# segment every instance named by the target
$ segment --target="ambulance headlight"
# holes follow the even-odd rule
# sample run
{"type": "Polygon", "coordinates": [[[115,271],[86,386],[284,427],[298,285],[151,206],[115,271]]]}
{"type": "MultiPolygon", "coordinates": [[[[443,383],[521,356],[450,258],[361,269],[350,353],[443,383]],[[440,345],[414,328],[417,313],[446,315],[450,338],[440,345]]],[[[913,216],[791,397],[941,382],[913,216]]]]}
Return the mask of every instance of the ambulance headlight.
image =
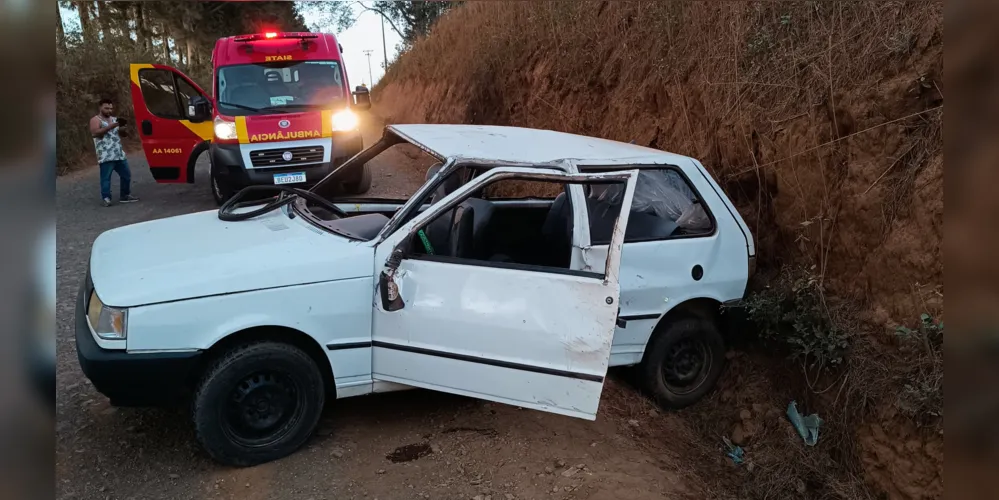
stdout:
{"type": "Polygon", "coordinates": [[[359,121],[357,116],[353,111],[346,109],[337,112],[332,115],[332,129],[335,131],[352,131],[358,128],[359,121]]]}
{"type": "Polygon", "coordinates": [[[214,132],[217,139],[224,140],[237,140],[236,123],[224,120],[218,117],[214,121],[214,132]]]}

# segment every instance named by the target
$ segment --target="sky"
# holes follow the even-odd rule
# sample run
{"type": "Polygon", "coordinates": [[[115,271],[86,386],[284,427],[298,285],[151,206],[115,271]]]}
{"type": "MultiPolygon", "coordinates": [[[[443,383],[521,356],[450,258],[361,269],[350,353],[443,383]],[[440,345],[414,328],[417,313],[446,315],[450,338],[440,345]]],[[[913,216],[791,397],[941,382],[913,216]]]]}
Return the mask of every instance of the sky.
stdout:
{"type": "MultiPolygon", "coordinates": [[[[318,26],[322,32],[335,34],[344,49],[343,58],[351,87],[366,83],[370,87],[379,80],[384,73],[381,17],[377,13],[365,10],[357,4],[353,8],[357,20],[351,28],[339,33],[334,26],[318,26]],[[364,54],[364,50],[372,50],[370,59],[371,77],[369,77],[368,57],[364,54]]],[[[385,45],[389,60],[393,60],[397,53],[397,45],[401,43],[401,38],[386,22],[385,29],[385,45]]],[[[75,10],[61,8],[61,15],[66,31],[79,31],[79,20],[75,10]]],[[[322,18],[313,14],[308,7],[309,2],[297,2],[308,27],[316,25],[322,18]]]]}

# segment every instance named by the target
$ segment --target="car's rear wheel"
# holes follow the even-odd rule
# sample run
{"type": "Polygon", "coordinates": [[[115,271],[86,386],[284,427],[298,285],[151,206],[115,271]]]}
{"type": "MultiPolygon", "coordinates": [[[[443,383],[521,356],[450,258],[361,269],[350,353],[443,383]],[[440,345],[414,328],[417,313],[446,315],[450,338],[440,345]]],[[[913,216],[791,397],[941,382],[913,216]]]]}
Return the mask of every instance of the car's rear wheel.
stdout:
{"type": "Polygon", "coordinates": [[[724,342],[714,322],[710,319],[689,317],[662,324],[655,331],[639,369],[642,386],[661,407],[669,409],[680,409],[696,403],[714,387],[721,375],[725,358],[724,342]]]}
{"type": "Polygon", "coordinates": [[[252,466],[284,457],[299,449],[313,433],[323,408],[325,395],[323,377],[317,365],[307,353],[291,345],[272,342],[256,342],[235,347],[214,361],[204,375],[196,393],[193,406],[193,418],[198,441],[211,457],[221,463],[234,466],[252,466]]]}
{"type": "Polygon", "coordinates": [[[372,174],[369,165],[365,164],[362,168],[362,171],[359,178],[355,181],[343,183],[344,189],[346,193],[351,195],[358,194],[363,194],[370,190],[372,182],[372,174]]]}

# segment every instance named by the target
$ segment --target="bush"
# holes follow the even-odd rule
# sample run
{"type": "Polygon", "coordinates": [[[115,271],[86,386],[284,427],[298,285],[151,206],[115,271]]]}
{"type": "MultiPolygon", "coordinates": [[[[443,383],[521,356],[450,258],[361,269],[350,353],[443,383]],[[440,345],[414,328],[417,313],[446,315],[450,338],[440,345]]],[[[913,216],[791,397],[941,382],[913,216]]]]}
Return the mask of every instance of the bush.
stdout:
{"type": "Polygon", "coordinates": [[[839,366],[843,363],[846,350],[849,344],[849,335],[841,326],[843,322],[834,320],[834,315],[827,303],[820,279],[802,268],[784,268],[769,285],[748,295],[739,306],[745,311],[747,318],[756,328],[761,339],[769,343],[774,343],[787,350],[791,359],[803,365],[807,372],[821,372],[823,368],[839,366]]]}

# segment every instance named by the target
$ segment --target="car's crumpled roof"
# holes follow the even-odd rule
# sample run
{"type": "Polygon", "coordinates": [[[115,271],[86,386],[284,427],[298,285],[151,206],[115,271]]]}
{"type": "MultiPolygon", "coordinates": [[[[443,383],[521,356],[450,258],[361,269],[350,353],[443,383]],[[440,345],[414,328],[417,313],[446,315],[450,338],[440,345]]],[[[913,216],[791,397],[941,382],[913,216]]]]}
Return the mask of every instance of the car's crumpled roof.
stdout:
{"type": "Polygon", "coordinates": [[[650,148],[626,143],[547,130],[499,126],[418,124],[390,125],[386,129],[441,158],[467,158],[522,163],[544,163],[567,159],[579,160],[589,163],[604,161],[619,161],[633,158],[660,163],[677,163],[686,157],[650,148]]]}

